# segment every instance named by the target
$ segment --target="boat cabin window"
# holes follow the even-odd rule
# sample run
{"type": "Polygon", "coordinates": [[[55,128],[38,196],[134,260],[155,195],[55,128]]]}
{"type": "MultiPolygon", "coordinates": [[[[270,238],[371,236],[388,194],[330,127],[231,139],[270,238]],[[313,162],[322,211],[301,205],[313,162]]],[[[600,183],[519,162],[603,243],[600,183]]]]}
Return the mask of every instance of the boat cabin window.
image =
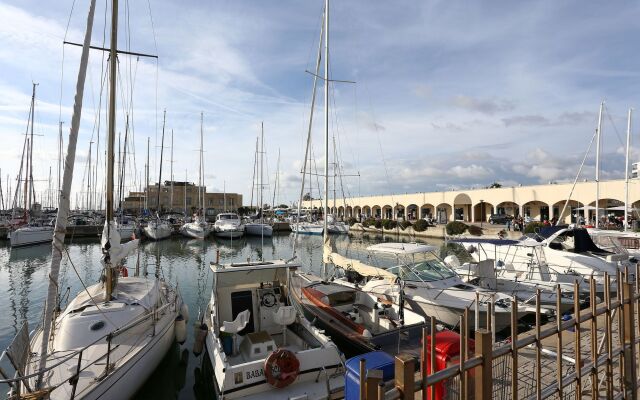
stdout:
{"type": "Polygon", "coordinates": [[[355,303],[356,299],[356,292],[352,291],[345,291],[343,292],[338,292],[327,295],[322,298],[322,302],[331,306],[334,307],[346,305],[351,305],[355,303]]]}
{"type": "Polygon", "coordinates": [[[219,220],[237,220],[238,218],[238,216],[233,214],[219,214],[218,217],[219,220]]]}
{"type": "Polygon", "coordinates": [[[405,281],[423,282],[436,281],[451,278],[456,276],[455,272],[438,260],[436,259],[419,262],[412,265],[404,266],[398,266],[387,269],[388,271],[393,273],[405,281]]]}

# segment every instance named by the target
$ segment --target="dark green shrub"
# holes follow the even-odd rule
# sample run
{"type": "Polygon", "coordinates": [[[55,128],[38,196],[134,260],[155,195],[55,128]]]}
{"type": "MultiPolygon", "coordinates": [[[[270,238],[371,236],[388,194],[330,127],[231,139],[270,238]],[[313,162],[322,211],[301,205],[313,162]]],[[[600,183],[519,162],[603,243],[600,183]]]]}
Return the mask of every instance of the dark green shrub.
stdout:
{"type": "Polygon", "coordinates": [[[526,225],[524,233],[535,233],[539,231],[539,229],[543,227],[544,225],[543,223],[539,222],[532,222],[526,225]]]}
{"type": "Polygon", "coordinates": [[[353,217],[351,217],[347,219],[347,222],[349,226],[353,226],[357,221],[357,219],[353,217]]]}
{"type": "Polygon", "coordinates": [[[476,236],[481,236],[483,233],[483,229],[478,226],[474,225],[470,225],[469,224],[468,229],[469,234],[476,236]]]}
{"type": "Polygon", "coordinates": [[[446,224],[446,233],[449,235],[459,235],[464,233],[467,229],[467,225],[462,222],[458,221],[453,221],[446,224]]]}
{"type": "Polygon", "coordinates": [[[413,227],[414,231],[418,232],[422,232],[426,230],[427,229],[429,225],[426,220],[422,219],[418,219],[413,225],[413,227]]]}
{"type": "Polygon", "coordinates": [[[382,227],[383,225],[384,229],[395,229],[397,225],[397,222],[394,220],[384,219],[382,222],[382,227]]]}
{"type": "Polygon", "coordinates": [[[363,220],[362,225],[365,227],[369,227],[373,225],[375,225],[375,219],[370,217],[363,220]]]}
{"type": "Polygon", "coordinates": [[[381,229],[383,225],[383,220],[379,219],[375,219],[374,222],[374,227],[378,229],[381,229]]]}
{"type": "Polygon", "coordinates": [[[454,255],[458,258],[461,263],[468,262],[473,262],[473,258],[464,247],[464,246],[458,243],[444,243],[440,248],[440,258],[443,259],[450,255],[454,255]]]}
{"type": "Polygon", "coordinates": [[[413,225],[409,222],[410,221],[404,220],[403,221],[399,223],[400,228],[403,230],[413,225]]]}

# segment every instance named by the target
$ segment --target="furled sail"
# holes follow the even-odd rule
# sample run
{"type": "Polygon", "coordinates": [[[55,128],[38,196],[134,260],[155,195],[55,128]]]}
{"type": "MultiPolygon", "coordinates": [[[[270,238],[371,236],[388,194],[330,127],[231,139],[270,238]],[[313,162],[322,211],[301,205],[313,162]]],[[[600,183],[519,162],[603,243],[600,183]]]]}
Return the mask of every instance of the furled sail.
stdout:
{"type": "Polygon", "coordinates": [[[345,270],[352,270],[365,277],[384,279],[394,284],[398,278],[396,275],[384,269],[372,266],[355,259],[351,259],[343,256],[333,251],[332,247],[327,242],[324,247],[323,258],[324,263],[330,263],[345,270]]]}
{"type": "Polygon", "coordinates": [[[105,245],[108,241],[110,245],[109,251],[110,261],[111,265],[115,266],[119,265],[120,261],[126,257],[138,247],[139,239],[135,239],[123,244],[121,242],[121,237],[118,231],[116,221],[111,221],[110,230],[106,221],[102,234],[101,245],[103,249],[105,245]]]}

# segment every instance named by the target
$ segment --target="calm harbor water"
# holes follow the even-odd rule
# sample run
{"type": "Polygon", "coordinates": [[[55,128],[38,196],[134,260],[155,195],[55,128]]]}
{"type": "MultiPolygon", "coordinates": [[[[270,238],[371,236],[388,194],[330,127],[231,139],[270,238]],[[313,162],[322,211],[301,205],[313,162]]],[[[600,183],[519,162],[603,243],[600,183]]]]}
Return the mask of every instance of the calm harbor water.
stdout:
{"type": "MultiPolygon", "coordinates": [[[[292,235],[286,234],[264,239],[264,245],[259,237],[247,237],[233,241],[210,238],[204,241],[190,240],[178,237],[163,241],[142,243],[137,256],[133,255],[128,258],[127,265],[132,271],[139,256],[141,270],[153,276],[156,272],[178,286],[185,301],[189,306],[190,316],[186,342],[183,346],[175,345],[137,395],[138,399],[212,399],[211,378],[199,373],[204,353],[197,357],[191,352],[194,338],[193,325],[197,319],[199,309],[204,309],[211,293],[212,275],[209,266],[216,256],[216,250],[220,251],[221,262],[236,262],[261,259],[290,258],[292,254],[292,235]]],[[[11,250],[6,243],[0,247],[0,309],[0,345],[4,349],[24,322],[28,322],[30,331],[40,323],[46,294],[50,257],[50,245],[45,245],[11,250]]],[[[81,280],[87,285],[97,282],[101,271],[101,250],[98,240],[76,239],[67,245],[68,256],[61,265],[60,286],[62,293],[69,288],[70,297],[75,296],[82,288],[81,280]]],[[[338,251],[355,258],[363,258],[366,246],[385,240],[409,242],[409,238],[361,235],[357,234],[332,238],[338,251]]],[[[299,236],[297,244],[297,261],[307,270],[320,272],[322,255],[322,238],[318,236],[299,236]]],[[[442,244],[437,240],[429,240],[430,244],[442,244]]]]}

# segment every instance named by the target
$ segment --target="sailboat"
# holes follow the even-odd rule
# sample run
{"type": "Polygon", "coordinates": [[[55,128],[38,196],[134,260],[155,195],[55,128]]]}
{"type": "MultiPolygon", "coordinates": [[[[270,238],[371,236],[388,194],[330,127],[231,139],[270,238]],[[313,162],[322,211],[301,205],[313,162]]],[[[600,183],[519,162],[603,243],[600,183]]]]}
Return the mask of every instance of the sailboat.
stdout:
{"type": "Polygon", "coordinates": [[[156,212],[155,218],[149,220],[143,231],[147,237],[153,240],[161,240],[170,237],[173,230],[173,228],[169,222],[160,218],[159,212],[160,206],[161,181],[162,173],[162,168],[163,150],[166,116],[166,111],[165,109],[163,120],[163,126],[161,142],[160,165],[157,189],[157,202],[156,202],[158,209],[156,212]]]}
{"type": "Polygon", "coordinates": [[[5,380],[11,387],[10,397],[22,398],[77,399],[123,399],[132,397],[158,365],[174,341],[176,319],[184,326],[184,319],[178,318],[181,313],[186,317],[186,310],[176,289],[160,278],[129,277],[121,261],[138,246],[138,239],[121,245],[114,210],[114,148],[116,109],[117,29],[118,1],[112,1],[112,19],[109,78],[106,196],[106,219],[101,243],[103,254],[103,275],[99,283],[87,286],[60,312],[58,298],[58,280],[68,214],[77,139],[81,117],[82,103],[96,0],[91,0],[78,77],[74,107],[52,252],[47,298],[42,323],[30,337],[27,323],[23,325],[2,358],[8,355],[15,370],[15,380],[5,380]]]}
{"type": "MultiPolygon", "coordinates": [[[[23,151],[23,164],[25,164],[24,183],[24,193],[23,197],[24,205],[24,210],[26,225],[21,226],[14,230],[9,231],[8,236],[11,247],[16,247],[32,245],[50,242],[53,235],[53,226],[46,221],[38,221],[34,219],[34,213],[39,205],[34,201],[33,174],[33,149],[35,102],[36,86],[38,85],[34,83],[33,86],[30,111],[30,135],[25,136],[25,148],[26,152],[23,151]]],[[[16,186],[16,192],[20,189],[16,186]]]]}
{"type": "Polygon", "coordinates": [[[257,185],[258,191],[258,206],[259,222],[250,222],[245,224],[245,231],[247,235],[270,237],[273,235],[273,229],[271,225],[264,223],[263,196],[264,187],[263,180],[264,166],[263,162],[264,154],[264,128],[262,123],[261,126],[261,142],[259,170],[259,184],[257,185]]]}
{"type": "Polygon", "coordinates": [[[198,200],[200,204],[199,210],[199,215],[194,215],[192,222],[186,223],[181,226],[180,231],[186,237],[198,239],[203,239],[207,237],[211,231],[208,223],[206,222],[204,210],[205,205],[204,196],[206,191],[203,185],[203,138],[203,113],[201,113],[200,147],[199,172],[199,198],[198,200]]]}

